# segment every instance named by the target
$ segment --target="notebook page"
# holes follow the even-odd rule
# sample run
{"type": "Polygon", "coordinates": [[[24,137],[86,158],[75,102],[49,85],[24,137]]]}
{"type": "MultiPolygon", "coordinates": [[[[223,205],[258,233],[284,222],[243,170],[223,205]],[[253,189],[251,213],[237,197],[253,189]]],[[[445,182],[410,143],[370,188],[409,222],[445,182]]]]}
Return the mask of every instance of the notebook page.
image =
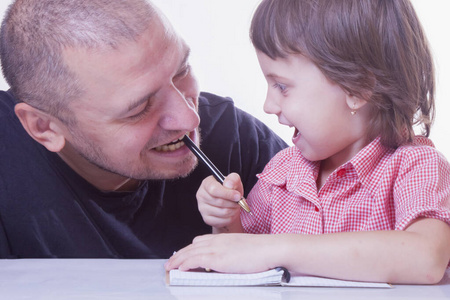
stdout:
{"type": "Polygon", "coordinates": [[[189,271],[185,272],[177,270],[171,270],[169,275],[170,277],[170,285],[195,286],[241,286],[264,285],[280,285],[284,271],[275,269],[259,273],[245,274],[233,274],[210,272],[205,272],[189,271]]]}
{"type": "Polygon", "coordinates": [[[291,276],[291,279],[289,283],[282,283],[283,286],[293,286],[316,287],[355,287],[376,288],[391,288],[392,286],[386,283],[366,282],[349,281],[311,276],[291,276]]]}

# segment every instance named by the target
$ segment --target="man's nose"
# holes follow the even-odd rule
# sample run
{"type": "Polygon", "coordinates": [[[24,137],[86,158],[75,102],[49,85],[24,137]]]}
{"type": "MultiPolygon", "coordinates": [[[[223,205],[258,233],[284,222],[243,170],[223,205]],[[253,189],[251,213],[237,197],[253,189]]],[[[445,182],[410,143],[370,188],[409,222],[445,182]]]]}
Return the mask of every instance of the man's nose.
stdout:
{"type": "Polygon", "coordinates": [[[161,116],[159,120],[159,126],[166,130],[171,130],[184,131],[188,132],[193,130],[199,126],[200,120],[197,110],[197,103],[198,99],[189,96],[185,96],[173,86],[167,93],[165,99],[164,108],[161,116]]]}

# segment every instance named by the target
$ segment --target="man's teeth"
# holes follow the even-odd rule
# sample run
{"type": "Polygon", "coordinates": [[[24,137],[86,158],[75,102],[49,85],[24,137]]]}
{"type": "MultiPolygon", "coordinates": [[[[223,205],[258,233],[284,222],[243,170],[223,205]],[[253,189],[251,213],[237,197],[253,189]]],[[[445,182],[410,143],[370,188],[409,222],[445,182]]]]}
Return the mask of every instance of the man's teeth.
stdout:
{"type": "Polygon", "coordinates": [[[177,139],[168,144],[163,145],[155,147],[154,150],[161,152],[165,152],[174,151],[184,146],[184,142],[179,139],[177,139]]]}

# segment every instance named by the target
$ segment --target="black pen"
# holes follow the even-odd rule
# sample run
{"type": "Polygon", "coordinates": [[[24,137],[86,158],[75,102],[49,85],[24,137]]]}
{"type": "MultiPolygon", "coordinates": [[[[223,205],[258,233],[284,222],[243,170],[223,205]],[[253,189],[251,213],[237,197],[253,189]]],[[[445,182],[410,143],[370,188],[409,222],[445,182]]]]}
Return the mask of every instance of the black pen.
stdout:
{"type": "MultiPolygon", "coordinates": [[[[186,134],[182,139],[185,144],[198,159],[207,166],[216,180],[223,184],[224,182],[225,177],[209,159],[195,144],[186,134]]],[[[244,197],[242,197],[239,201],[238,203],[246,212],[251,214],[251,211],[244,197]]]]}

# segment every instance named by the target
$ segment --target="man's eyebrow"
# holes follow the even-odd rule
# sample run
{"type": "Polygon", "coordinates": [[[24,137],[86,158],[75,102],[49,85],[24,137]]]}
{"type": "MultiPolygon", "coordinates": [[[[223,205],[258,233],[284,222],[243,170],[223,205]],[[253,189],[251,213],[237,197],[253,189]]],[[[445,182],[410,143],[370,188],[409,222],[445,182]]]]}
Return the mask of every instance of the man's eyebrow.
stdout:
{"type": "Polygon", "coordinates": [[[133,110],[141,105],[146,102],[152,97],[154,93],[151,93],[137,100],[130,103],[127,108],[125,112],[123,113],[125,114],[133,110]]]}

